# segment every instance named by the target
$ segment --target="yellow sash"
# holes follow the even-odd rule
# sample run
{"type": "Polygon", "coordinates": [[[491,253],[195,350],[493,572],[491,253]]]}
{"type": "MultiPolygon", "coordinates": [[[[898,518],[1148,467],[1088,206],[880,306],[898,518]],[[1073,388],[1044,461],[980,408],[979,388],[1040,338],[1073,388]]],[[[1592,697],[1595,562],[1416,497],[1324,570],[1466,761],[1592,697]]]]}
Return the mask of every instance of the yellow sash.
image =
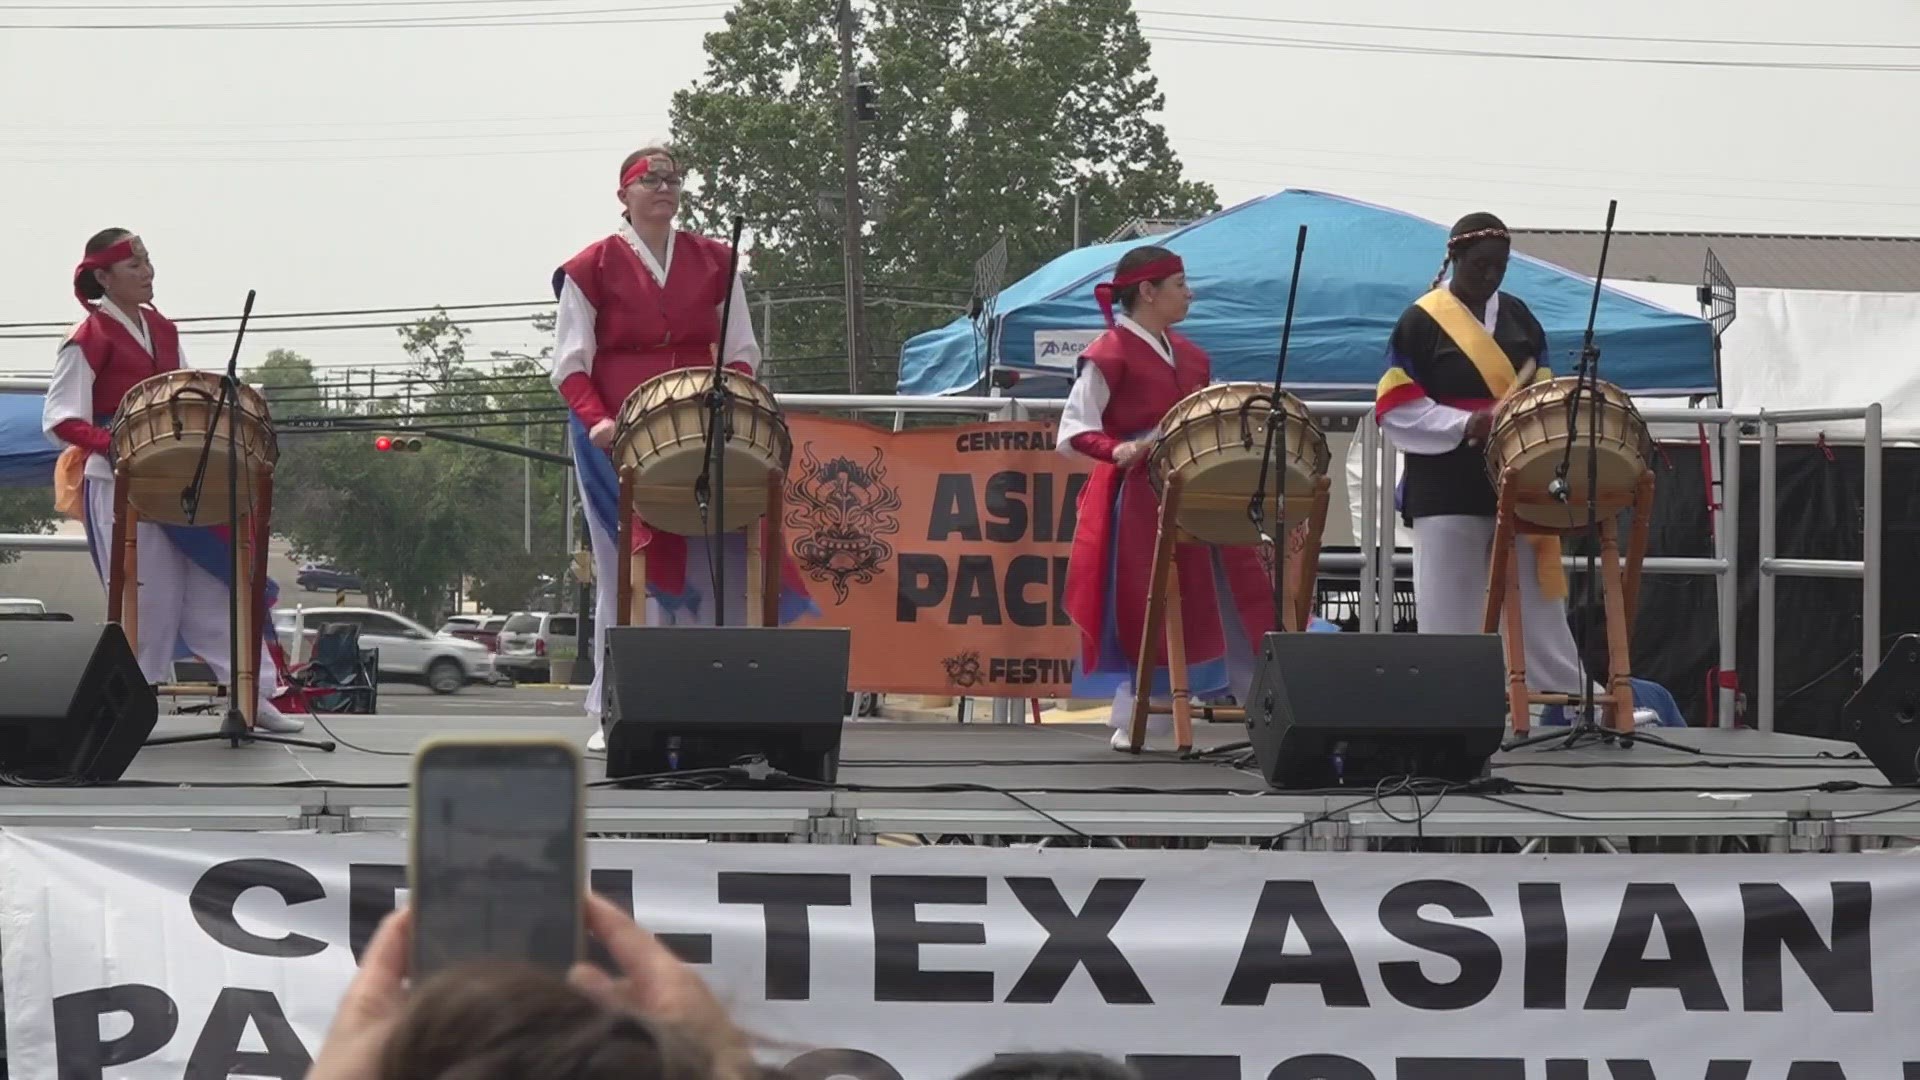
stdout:
{"type": "Polygon", "coordinates": [[[82,496],[82,485],[84,481],[84,466],[89,455],[87,451],[75,446],[68,446],[57,459],[54,476],[55,506],[56,511],[74,520],[84,520],[84,508],[82,496]]]}
{"type": "MultiPolygon", "coordinates": [[[[1492,397],[1503,400],[1518,387],[1519,380],[1511,360],[1479,320],[1445,286],[1431,290],[1416,302],[1466,355],[1477,371],[1492,397]]],[[[1555,536],[1530,535],[1523,538],[1532,546],[1536,564],[1536,578],[1545,599],[1564,599],[1569,592],[1561,561],[1561,546],[1555,536]]],[[[1528,381],[1550,377],[1550,372],[1538,366],[1528,381]]]]}

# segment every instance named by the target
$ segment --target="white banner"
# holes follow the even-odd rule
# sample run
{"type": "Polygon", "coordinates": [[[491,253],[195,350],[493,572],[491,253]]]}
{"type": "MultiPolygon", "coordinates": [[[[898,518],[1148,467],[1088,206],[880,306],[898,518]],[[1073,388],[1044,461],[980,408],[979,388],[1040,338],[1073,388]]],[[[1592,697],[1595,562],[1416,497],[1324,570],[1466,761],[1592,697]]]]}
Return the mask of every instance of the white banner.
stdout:
{"type": "MultiPolygon", "coordinates": [[[[881,848],[607,842],[591,844],[596,889],[623,902],[706,974],[751,1029],[808,1048],[788,1063],[796,1080],[944,1080],[999,1051],[1087,1049],[1130,1060],[1149,1077],[1209,1080],[1824,1080],[1920,1076],[1920,1026],[1907,1022],[1920,993],[1920,863],[1862,856],[1551,857],[881,848]]],[[[404,848],[394,837],[20,829],[1,836],[0,896],[8,1066],[14,1079],[301,1077],[371,931],[402,893],[404,848]]]]}
{"type": "Polygon", "coordinates": [[[1034,335],[1034,362],[1036,366],[1062,369],[1069,372],[1076,372],[1078,356],[1103,332],[1098,330],[1035,330],[1034,335]]]}

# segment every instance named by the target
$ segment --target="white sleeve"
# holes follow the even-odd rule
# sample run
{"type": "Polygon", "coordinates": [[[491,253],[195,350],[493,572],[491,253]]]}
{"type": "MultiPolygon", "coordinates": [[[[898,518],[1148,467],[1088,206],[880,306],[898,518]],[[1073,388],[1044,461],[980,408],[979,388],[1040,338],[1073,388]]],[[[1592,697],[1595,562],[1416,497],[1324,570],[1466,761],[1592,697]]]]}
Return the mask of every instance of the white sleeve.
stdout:
{"type": "Polygon", "coordinates": [[[1380,426],[1396,448],[1404,453],[1432,456],[1450,452],[1462,444],[1471,412],[1422,398],[1407,402],[1389,411],[1380,420],[1380,426]]]}
{"type": "Polygon", "coordinates": [[[1087,432],[1104,432],[1103,413],[1110,400],[1110,389],[1096,364],[1084,363],[1069,392],[1057,432],[1056,449],[1061,453],[1080,458],[1086,457],[1070,446],[1072,438],[1087,432]]]}
{"type": "Polygon", "coordinates": [[[43,432],[58,445],[67,445],[52,434],[54,427],[67,420],[79,419],[92,424],[92,391],[94,374],[79,345],[68,341],[58,352],[48,390],[43,405],[43,432]]]}
{"type": "Polygon", "coordinates": [[[555,328],[556,341],[550,381],[556,389],[572,374],[590,375],[596,347],[595,329],[596,311],[571,278],[566,277],[557,304],[555,328]]]}
{"type": "MultiPolygon", "coordinates": [[[[733,284],[732,309],[726,329],[723,347],[724,364],[745,363],[757,377],[762,359],[761,352],[754,334],[753,323],[742,278],[736,273],[733,284]]],[[[727,317],[723,306],[722,317],[727,317]]]]}

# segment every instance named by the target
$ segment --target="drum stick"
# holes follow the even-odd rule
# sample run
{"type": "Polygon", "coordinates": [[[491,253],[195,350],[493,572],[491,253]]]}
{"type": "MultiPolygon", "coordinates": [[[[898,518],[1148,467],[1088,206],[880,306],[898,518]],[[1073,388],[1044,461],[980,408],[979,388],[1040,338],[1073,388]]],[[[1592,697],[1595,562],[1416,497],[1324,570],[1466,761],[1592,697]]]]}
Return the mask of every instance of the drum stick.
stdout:
{"type": "Polygon", "coordinates": [[[1517,375],[1516,389],[1524,388],[1532,384],[1540,369],[1536,359],[1529,359],[1521,367],[1517,375]]]}

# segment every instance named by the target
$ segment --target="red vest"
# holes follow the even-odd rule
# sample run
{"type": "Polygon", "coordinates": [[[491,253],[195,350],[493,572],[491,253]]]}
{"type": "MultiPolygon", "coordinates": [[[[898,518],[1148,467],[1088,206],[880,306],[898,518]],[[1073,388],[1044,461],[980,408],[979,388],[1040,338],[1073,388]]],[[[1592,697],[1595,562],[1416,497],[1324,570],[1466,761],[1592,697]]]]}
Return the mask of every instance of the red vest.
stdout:
{"type": "Polygon", "coordinates": [[[134,335],[115,317],[97,309],[79,325],[69,340],[79,346],[93,374],[92,393],[92,417],[98,422],[113,415],[130,389],[142,380],[180,367],[179,334],[176,326],[150,307],[141,311],[154,351],[149,355],[134,335]]]}
{"type": "Polygon", "coordinates": [[[591,245],[563,265],[564,272],[594,308],[596,348],[590,379],[608,411],[616,417],[630,393],[646,380],[674,368],[708,366],[720,334],[719,308],[728,293],[727,272],[732,254],[728,245],[683,231],[676,233],[672,260],[664,288],[659,285],[623,235],[614,234],[591,245]]]}
{"type": "Polygon", "coordinates": [[[1149,344],[1126,327],[1117,327],[1092,343],[1082,354],[1081,361],[1095,365],[1110,390],[1109,401],[1101,416],[1105,433],[1124,440],[1138,437],[1156,427],[1175,403],[1210,382],[1210,360],[1206,353],[1183,336],[1170,331],[1167,335],[1176,363],[1169,366],[1149,344]]]}

